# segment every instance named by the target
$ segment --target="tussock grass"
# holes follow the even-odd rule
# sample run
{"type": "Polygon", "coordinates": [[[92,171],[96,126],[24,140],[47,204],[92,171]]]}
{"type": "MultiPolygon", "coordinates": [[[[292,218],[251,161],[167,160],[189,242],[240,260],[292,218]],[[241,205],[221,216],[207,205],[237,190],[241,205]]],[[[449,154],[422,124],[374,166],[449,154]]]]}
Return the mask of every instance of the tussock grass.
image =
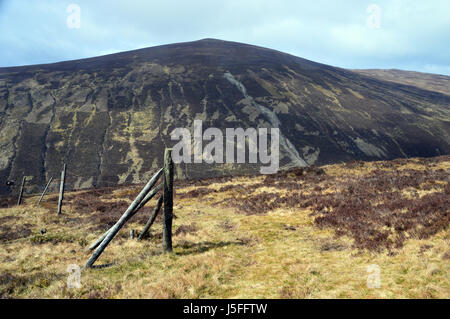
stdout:
{"type": "Polygon", "coordinates": [[[41,298],[450,298],[449,264],[450,260],[448,217],[448,209],[442,196],[432,200],[430,196],[447,195],[450,160],[449,156],[432,159],[416,159],[366,163],[360,162],[326,166],[321,169],[296,170],[269,177],[262,176],[213,179],[196,182],[178,181],[174,203],[174,254],[162,254],[162,230],[160,216],[152,227],[149,238],[139,241],[128,239],[129,229],[141,230],[156,200],[152,200],[143,211],[133,218],[111,243],[100,258],[97,264],[113,264],[109,267],[85,270],[81,276],[81,289],[67,287],[67,267],[71,264],[83,265],[89,256],[85,251],[85,247],[120,217],[139,189],[90,190],[68,194],[62,216],[57,216],[52,196],[39,207],[34,206],[35,198],[28,198],[23,206],[0,210],[0,297],[41,298]],[[357,205],[348,213],[337,205],[319,207],[324,200],[341,199],[343,204],[351,198],[369,202],[363,208],[384,207],[383,222],[402,223],[404,230],[381,224],[379,217],[368,215],[357,205]],[[395,240],[400,236],[402,245],[387,245],[384,241],[374,242],[361,235],[369,231],[390,232],[388,238],[395,240]],[[367,288],[367,267],[373,264],[380,266],[380,288],[367,288]],[[396,196],[404,196],[407,200],[395,203],[396,196]],[[425,199],[428,206],[420,206],[425,199]],[[411,215],[415,208],[418,214],[411,215]],[[428,223],[428,216],[434,223],[428,223]]]}

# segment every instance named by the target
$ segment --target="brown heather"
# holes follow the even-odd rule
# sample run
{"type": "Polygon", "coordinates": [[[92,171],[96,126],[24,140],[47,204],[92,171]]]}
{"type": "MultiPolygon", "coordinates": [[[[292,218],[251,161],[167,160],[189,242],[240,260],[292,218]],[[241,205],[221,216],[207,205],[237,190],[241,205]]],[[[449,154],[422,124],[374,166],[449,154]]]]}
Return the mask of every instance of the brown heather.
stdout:
{"type": "Polygon", "coordinates": [[[161,248],[162,236],[161,215],[157,219],[148,236],[142,241],[130,240],[129,229],[141,230],[151,213],[155,198],[131,220],[106,250],[98,263],[112,266],[88,270],[82,274],[82,289],[69,289],[66,285],[68,264],[82,265],[86,260],[85,247],[116,222],[139,191],[141,185],[70,191],[65,198],[62,216],[56,216],[57,195],[50,194],[39,207],[34,206],[37,196],[26,197],[24,206],[12,206],[17,198],[0,199],[0,212],[0,297],[51,298],[338,298],[449,298],[450,285],[448,273],[449,265],[450,155],[427,159],[422,158],[377,162],[352,161],[348,163],[289,170],[266,176],[241,176],[192,180],[179,180],[175,182],[174,254],[164,255],[161,248]],[[366,287],[367,267],[371,264],[379,265],[381,270],[381,289],[370,289],[366,287]]]}

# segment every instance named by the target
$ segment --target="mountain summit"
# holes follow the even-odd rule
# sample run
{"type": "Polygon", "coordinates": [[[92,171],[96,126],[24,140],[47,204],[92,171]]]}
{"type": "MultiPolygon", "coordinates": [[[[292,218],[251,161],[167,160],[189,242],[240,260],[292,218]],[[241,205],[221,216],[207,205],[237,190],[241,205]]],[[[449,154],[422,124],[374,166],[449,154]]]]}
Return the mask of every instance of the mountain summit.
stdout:
{"type": "MultiPolygon", "coordinates": [[[[413,80],[406,84],[383,80],[382,76],[324,65],[270,49],[245,44],[210,39],[166,45],[86,59],[40,65],[0,68],[0,194],[11,192],[3,181],[20,179],[26,175],[35,192],[52,176],[57,178],[63,162],[68,163],[69,187],[76,188],[138,182],[145,180],[152,170],[162,165],[163,148],[175,144],[168,135],[175,127],[191,128],[195,119],[202,119],[205,127],[236,128],[276,126],[280,128],[281,165],[301,165],[322,164],[353,160],[378,160],[402,157],[425,157],[450,154],[450,96],[440,86],[438,91],[415,86],[413,80]]],[[[257,171],[253,165],[206,164],[196,165],[176,165],[178,177],[196,177],[257,171]]]]}

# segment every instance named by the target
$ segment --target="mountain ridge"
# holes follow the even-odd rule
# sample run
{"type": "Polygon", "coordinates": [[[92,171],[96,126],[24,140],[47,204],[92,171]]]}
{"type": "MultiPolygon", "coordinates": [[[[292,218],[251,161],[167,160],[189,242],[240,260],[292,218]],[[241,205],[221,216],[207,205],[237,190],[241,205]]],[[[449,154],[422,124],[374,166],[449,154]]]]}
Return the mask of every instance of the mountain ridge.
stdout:
{"type": "Polygon", "coordinates": [[[386,81],[402,84],[413,86],[427,90],[449,95],[450,95],[450,76],[439,74],[410,71],[395,69],[355,69],[354,72],[371,77],[386,81]]]}
{"type": "MultiPolygon", "coordinates": [[[[40,65],[0,68],[0,180],[19,180],[23,176],[29,176],[30,191],[38,191],[48,178],[58,176],[62,163],[67,162],[72,175],[69,187],[78,188],[145,181],[152,170],[161,166],[163,149],[174,144],[168,135],[176,127],[192,128],[193,119],[202,119],[208,127],[264,127],[273,124],[268,115],[277,117],[282,135],[308,165],[354,160],[378,160],[402,157],[425,157],[450,154],[450,95],[406,84],[394,83],[349,70],[322,64],[270,49],[228,41],[205,39],[198,41],[179,43],[135,50],[91,58],[40,65]]],[[[184,178],[251,172],[256,172],[256,165],[209,165],[177,164],[177,176],[184,178]]],[[[281,165],[290,165],[292,156],[281,148],[281,165]]],[[[0,184],[0,194],[7,194],[12,190],[0,184]]]]}
{"type": "Polygon", "coordinates": [[[184,46],[191,46],[197,44],[201,45],[204,44],[223,44],[243,46],[256,49],[269,51],[291,57],[326,66],[327,65],[309,60],[287,53],[273,49],[267,48],[260,46],[249,44],[232,41],[229,41],[212,38],[205,38],[199,40],[159,45],[136,49],[113,53],[97,56],[77,59],[46,63],[16,66],[0,67],[0,74],[3,71],[19,71],[20,69],[59,66],[72,63],[88,62],[102,59],[106,59],[115,57],[128,56],[135,54],[143,53],[160,49],[164,50],[184,46]]]}

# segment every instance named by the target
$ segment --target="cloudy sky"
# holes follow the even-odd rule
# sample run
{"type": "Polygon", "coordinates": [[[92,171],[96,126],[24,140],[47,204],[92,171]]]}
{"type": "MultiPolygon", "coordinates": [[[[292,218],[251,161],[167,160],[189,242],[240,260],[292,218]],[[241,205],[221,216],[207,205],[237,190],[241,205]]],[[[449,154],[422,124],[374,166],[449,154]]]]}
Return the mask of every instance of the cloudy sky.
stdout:
{"type": "Polygon", "coordinates": [[[269,0],[167,0],[163,1],[147,0],[70,0],[0,0],[0,66],[23,65],[54,62],[95,56],[163,44],[213,38],[249,43],[279,50],[315,61],[345,68],[397,68],[450,75],[450,0],[327,0],[269,0]]]}

